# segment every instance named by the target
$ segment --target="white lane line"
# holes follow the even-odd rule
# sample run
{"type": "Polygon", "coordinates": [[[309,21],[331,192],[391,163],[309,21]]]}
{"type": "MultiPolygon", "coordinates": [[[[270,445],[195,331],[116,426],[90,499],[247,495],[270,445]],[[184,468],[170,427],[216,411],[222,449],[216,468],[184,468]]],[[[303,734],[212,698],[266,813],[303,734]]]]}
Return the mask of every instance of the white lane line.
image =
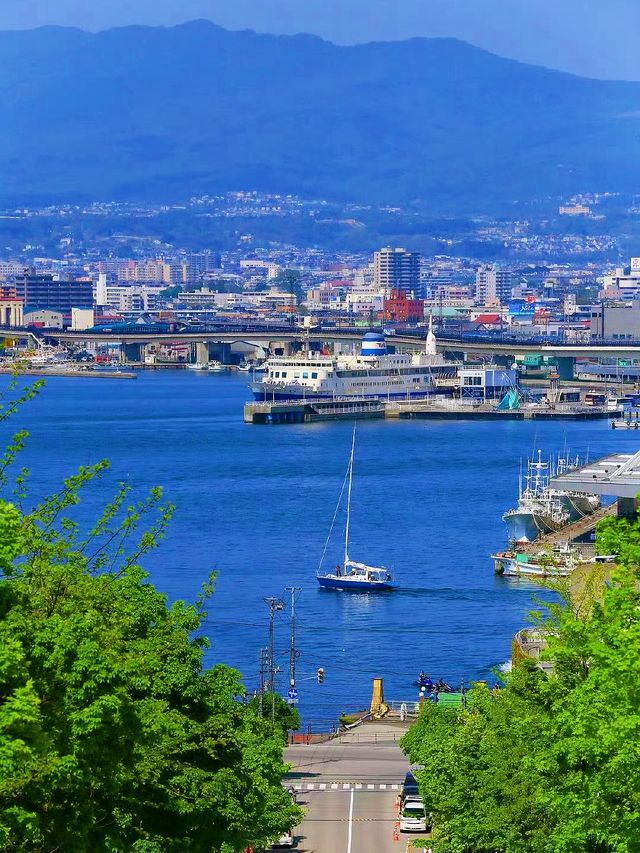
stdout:
{"type": "Polygon", "coordinates": [[[354,790],[352,787],[350,794],[350,803],[348,823],[348,833],[347,846],[346,853],[351,853],[352,847],[352,840],[353,818],[354,794],[354,790]]]}
{"type": "Polygon", "coordinates": [[[307,786],[307,790],[314,790],[315,788],[315,783],[308,783],[307,786]]]}
{"type": "Polygon", "coordinates": [[[380,790],[386,790],[387,786],[386,784],[380,784],[380,790]]]}
{"type": "Polygon", "coordinates": [[[331,786],[331,790],[337,790],[338,788],[338,783],[332,783],[331,786]]]}
{"type": "Polygon", "coordinates": [[[398,784],[394,784],[391,786],[392,790],[397,791],[399,789],[399,785],[398,784]]]}
{"type": "Polygon", "coordinates": [[[362,783],[356,783],[355,785],[355,789],[358,790],[362,789],[362,783]]]}
{"type": "Polygon", "coordinates": [[[342,787],[344,791],[345,790],[349,790],[350,789],[350,785],[347,783],[343,783],[342,787]]]}
{"type": "Polygon", "coordinates": [[[301,791],[303,786],[301,785],[303,784],[297,784],[293,786],[296,791],[301,791]]]}
{"type": "Polygon", "coordinates": [[[326,783],[320,783],[319,786],[319,790],[326,790],[326,783]]]}
{"type": "Polygon", "coordinates": [[[375,785],[373,784],[367,784],[367,789],[369,790],[373,790],[375,789],[375,785]]]}

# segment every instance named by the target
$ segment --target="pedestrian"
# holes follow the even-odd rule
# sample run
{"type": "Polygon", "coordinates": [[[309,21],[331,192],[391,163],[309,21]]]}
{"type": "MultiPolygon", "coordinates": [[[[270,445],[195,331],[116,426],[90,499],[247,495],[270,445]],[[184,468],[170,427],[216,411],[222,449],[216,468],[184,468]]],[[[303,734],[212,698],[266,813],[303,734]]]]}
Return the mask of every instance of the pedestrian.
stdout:
{"type": "Polygon", "coordinates": [[[341,575],[341,566],[337,564],[335,572],[337,577],[340,577],[341,575]]]}

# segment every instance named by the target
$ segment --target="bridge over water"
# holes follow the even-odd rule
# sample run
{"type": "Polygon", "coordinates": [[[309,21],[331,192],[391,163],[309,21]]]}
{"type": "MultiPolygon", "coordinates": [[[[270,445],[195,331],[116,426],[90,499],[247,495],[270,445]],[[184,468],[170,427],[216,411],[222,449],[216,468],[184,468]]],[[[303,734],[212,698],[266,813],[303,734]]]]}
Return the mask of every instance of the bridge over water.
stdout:
{"type": "MultiPolygon", "coordinates": [[[[80,331],[0,328],[0,338],[30,337],[33,341],[68,344],[115,343],[119,345],[125,361],[141,361],[146,346],[162,343],[191,343],[197,360],[206,360],[213,351],[228,355],[231,345],[240,343],[271,350],[290,352],[298,348],[306,341],[324,344],[340,343],[355,344],[359,343],[365,330],[361,328],[319,326],[308,329],[279,325],[260,326],[256,325],[231,326],[227,325],[209,325],[205,327],[180,327],[158,331],[148,327],[120,329],[100,329],[80,331]]],[[[546,338],[525,339],[500,335],[455,334],[448,333],[437,340],[438,350],[446,353],[508,358],[531,354],[551,357],[557,360],[561,379],[572,379],[576,358],[601,358],[634,359],[640,358],[640,340],[574,343],[546,338]]],[[[388,344],[402,351],[416,351],[425,346],[426,330],[386,335],[388,344]]]]}

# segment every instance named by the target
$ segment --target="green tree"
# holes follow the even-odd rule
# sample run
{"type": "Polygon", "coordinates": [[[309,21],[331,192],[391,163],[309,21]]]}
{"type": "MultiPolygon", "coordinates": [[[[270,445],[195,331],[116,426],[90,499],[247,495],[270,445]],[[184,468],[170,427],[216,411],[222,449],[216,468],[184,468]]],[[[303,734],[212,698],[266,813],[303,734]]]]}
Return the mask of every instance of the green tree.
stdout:
{"type": "Polygon", "coordinates": [[[294,295],[298,304],[304,299],[304,292],[302,286],[302,277],[300,271],[295,269],[285,268],[279,272],[272,283],[280,290],[294,295]]]}
{"type": "Polygon", "coordinates": [[[177,299],[183,289],[180,284],[175,284],[177,285],[170,286],[160,291],[161,297],[165,299],[177,299]]]}
{"type": "Polygon", "coordinates": [[[491,692],[479,685],[470,691],[467,708],[457,712],[428,706],[402,743],[411,760],[425,766],[418,775],[420,788],[436,820],[436,849],[464,853],[525,853],[638,853],[640,844],[640,522],[609,519],[598,527],[598,547],[601,552],[620,554],[609,581],[601,587],[599,596],[589,596],[589,606],[575,602],[565,590],[561,603],[550,605],[539,625],[548,638],[547,659],[553,667],[548,675],[529,660],[505,677],[505,688],[491,692]]]}
{"type": "Polygon", "coordinates": [[[289,731],[294,731],[300,729],[300,717],[296,708],[290,704],[277,693],[273,692],[267,692],[263,694],[262,709],[262,714],[260,710],[261,705],[259,696],[253,696],[249,703],[252,710],[257,715],[272,721],[281,734],[283,742],[287,743],[287,736],[289,731]]]}
{"type": "MultiPolygon", "coordinates": [[[[209,643],[200,633],[214,579],[209,578],[195,604],[167,603],[139,565],[161,540],[172,512],[158,488],[135,504],[123,485],[89,530],[72,518],[83,490],[108,469],[102,462],[67,479],[59,493],[47,497],[29,512],[22,509],[26,472],[20,471],[12,483],[15,500],[0,503],[0,849],[18,851],[110,851],[163,851],[234,851],[273,839],[302,817],[281,784],[284,772],[281,730],[246,706],[240,674],[226,666],[203,667],[203,653],[209,643]]],[[[5,490],[9,490],[8,470],[26,439],[19,432],[9,444],[0,473],[5,490]]]]}

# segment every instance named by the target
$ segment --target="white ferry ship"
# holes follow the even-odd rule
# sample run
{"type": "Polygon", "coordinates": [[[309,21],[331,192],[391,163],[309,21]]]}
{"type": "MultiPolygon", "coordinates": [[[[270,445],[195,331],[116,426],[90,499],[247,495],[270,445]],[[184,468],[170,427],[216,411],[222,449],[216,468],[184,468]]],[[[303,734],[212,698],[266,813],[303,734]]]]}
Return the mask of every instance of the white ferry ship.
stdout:
{"type": "Polygon", "coordinates": [[[424,351],[414,354],[387,354],[384,336],[379,333],[370,332],[364,335],[360,353],[355,355],[314,355],[310,354],[272,357],[266,362],[264,377],[251,385],[256,400],[331,399],[349,397],[369,397],[388,399],[407,399],[425,397],[434,392],[433,380],[439,376],[456,376],[458,365],[445,359],[437,353],[435,334],[430,323],[424,351]]]}

